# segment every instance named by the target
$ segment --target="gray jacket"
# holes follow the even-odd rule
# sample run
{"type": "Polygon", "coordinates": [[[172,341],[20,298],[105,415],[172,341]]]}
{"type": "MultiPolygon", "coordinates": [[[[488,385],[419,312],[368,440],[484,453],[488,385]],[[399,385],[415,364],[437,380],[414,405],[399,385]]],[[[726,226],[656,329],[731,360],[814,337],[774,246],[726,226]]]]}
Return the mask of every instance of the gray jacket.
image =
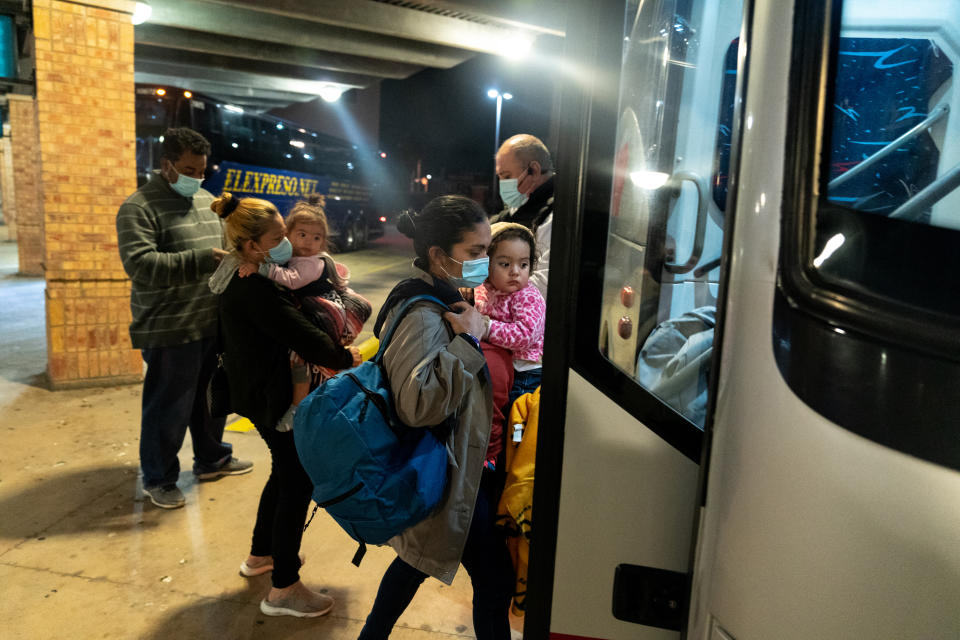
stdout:
{"type": "MultiPolygon", "coordinates": [[[[440,308],[434,303],[416,303],[408,312],[397,329],[384,355],[384,366],[392,388],[398,416],[410,427],[431,426],[441,423],[447,416],[456,414],[460,418],[448,437],[448,484],[440,506],[430,517],[391,539],[388,543],[405,562],[449,585],[457,572],[473,514],[490,434],[492,415],[492,392],[484,369],[485,358],[468,339],[460,336],[451,339],[440,308]]],[[[429,275],[419,272],[427,282],[433,282],[429,275]]]]}

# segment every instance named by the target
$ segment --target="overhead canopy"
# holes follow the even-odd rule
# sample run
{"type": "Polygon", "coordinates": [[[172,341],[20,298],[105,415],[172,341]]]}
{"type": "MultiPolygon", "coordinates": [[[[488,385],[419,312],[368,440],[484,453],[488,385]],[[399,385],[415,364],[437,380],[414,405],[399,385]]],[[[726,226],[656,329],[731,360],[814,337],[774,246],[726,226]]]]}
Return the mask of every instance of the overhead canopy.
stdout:
{"type": "Polygon", "coordinates": [[[557,0],[418,0],[147,0],[153,9],[149,20],[135,28],[135,81],[186,87],[247,108],[264,109],[317,98],[322,87],[342,89],[367,88],[385,78],[401,79],[428,67],[451,68],[479,53],[510,55],[539,37],[563,37],[563,26],[557,0]]]}

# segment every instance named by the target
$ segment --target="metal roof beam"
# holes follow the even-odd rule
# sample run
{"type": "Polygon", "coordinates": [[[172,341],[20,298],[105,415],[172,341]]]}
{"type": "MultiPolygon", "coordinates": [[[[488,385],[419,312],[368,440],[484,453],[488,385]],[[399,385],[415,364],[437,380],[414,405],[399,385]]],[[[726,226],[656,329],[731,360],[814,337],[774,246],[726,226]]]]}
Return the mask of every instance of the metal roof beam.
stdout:
{"type": "MultiPolygon", "coordinates": [[[[551,36],[565,37],[567,6],[571,0],[525,0],[521,2],[514,0],[403,0],[404,5],[414,4],[427,6],[440,11],[462,14],[507,27],[521,28],[551,36]]],[[[400,0],[379,0],[391,4],[400,4],[400,0]]]]}
{"type": "Polygon", "coordinates": [[[266,4],[260,0],[206,0],[217,4],[245,7],[273,15],[341,28],[353,29],[365,32],[485,53],[497,54],[513,49],[518,38],[523,37],[532,41],[535,35],[526,30],[505,28],[369,0],[274,0],[266,4]]]}
{"type": "Polygon", "coordinates": [[[205,91],[199,88],[201,84],[217,86],[221,88],[232,87],[234,91],[240,91],[240,95],[253,95],[252,91],[258,91],[262,94],[286,94],[297,96],[294,100],[310,100],[319,96],[320,86],[328,83],[312,83],[301,80],[289,80],[252,74],[225,74],[214,69],[203,69],[196,67],[158,62],[144,62],[137,65],[135,76],[138,82],[155,82],[154,80],[138,79],[153,76],[160,76],[165,78],[164,82],[193,91],[205,91]]]}
{"type": "MultiPolygon", "coordinates": [[[[158,63],[182,65],[199,69],[216,69],[226,73],[221,75],[231,76],[238,73],[245,77],[250,74],[267,77],[300,81],[330,83],[343,87],[366,88],[380,79],[373,77],[284,64],[243,59],[214,54],[206,54],[188,51],[166,49],[142,44],[135,44],[135,68],[139,68],[146,63],[158,63]]],[[[206,73],[201,71],[201,77],[209,77],[206,73]]],[[[225,81],[232,81],[228,76],[225,81]]],[[[191,70],[191,76],[196,72],[191,70]]]]}
{"type": "Polygon", "coordinates": [[[367,84],[357,83],[340,84],[335,80],[323,81],[278,77],[264,74],[235,71],[224,72],[224,70],[192,64],[167,61],[139,60],[135,64],[135,70],[178,77],[185,81],[196,80],[211,81],[234,86],[247,86],[267,90],[274,90],[318,96],[325,87],[338,84],[343,88],[364,88],[367,84]]]}
{"type": "Polygon", "coordinates": [[[307,93],[294,93],[287,91],[280,91],[243,86],[207,80],[198,80],[177,75],[144,71],[137,71],[133,73],[135,82],[142,84],[153,84],[166,87],[176,87],[201,93],[215,99],[220,96],[243,98],[264,98],[270,100],[284,100],[289,104],[296,102],[306,102],[314,99],[318,96],[307,93]]]}
{"type": "Polygon", "coordinates": [[[280,63],[297,66],[324,69],[337,72],[352,73],[394,79],[403,79],[420,71],[424,67],[390,61],[297,47],[276,43],[271,43],[145,23],[135,27],[135,43],[207,54],[219,54],[239,58],[280,63]]]}
{"type": "MultiPolygon", "coordinates": [[[[461,49],[422,43],[310,22],[308,29],[303,19],[295,19],[239,6],[235,3],[223,4],[193,0],[151,0],[153,11],[149,22],[158,25],[231,36],[252,41],[266,41],[301,47],[388,60],[411,65],[450,68],[470,58],[472,54],[461,49]]],[[[259,2],[243,4],[260,9],[264,8],[259,2]]]]}
{"type": "Polygon", "coordinates": [[[198,80],[187,80],[180,76],[176,76],[138,71],[135,74],[135,81],[140,84],[149,84],[168,87],[175,87],[199,93],[216,100],[221,97],[225,98],[223,102],[232,103],[230,99],[266,99],[282,101],[289,104],[309,101],[316,98],[314,95],[266,90],[214,82],[198,80]]]}

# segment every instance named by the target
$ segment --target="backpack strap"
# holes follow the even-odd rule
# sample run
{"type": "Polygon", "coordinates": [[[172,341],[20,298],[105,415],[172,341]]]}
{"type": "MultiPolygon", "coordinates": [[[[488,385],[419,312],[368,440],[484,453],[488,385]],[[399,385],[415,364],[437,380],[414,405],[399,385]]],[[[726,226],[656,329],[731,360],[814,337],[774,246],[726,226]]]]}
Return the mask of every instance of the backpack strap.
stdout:
{"type": "Polygon", "coordinates": [[[381,339],[378,351],[371,360],[379,363],[382,359],[387,347],[402,319],[411,307],[416,303],[422,301],[428,301],[436,303],[445,310],[449,310],[449,307],[436,297],[429,295],[423,294],[410,297],[401,303],[389,326],[381,339]]]}

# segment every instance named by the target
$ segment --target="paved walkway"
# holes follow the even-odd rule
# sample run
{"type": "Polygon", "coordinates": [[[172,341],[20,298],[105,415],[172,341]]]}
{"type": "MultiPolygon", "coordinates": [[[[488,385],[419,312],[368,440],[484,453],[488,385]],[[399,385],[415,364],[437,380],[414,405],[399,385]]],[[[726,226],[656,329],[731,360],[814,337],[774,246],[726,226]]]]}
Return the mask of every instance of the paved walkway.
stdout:
{"type": "MultiPolygon", "coordinates": [[[[159,510],[141,498],[137,480],[140,389],[139,385],[51,392],[40,384],[45,366],[43,280],[15,277],[15,244],[0,244],[0,429],[4,435],[0,456],[0,636],[6,640],[60,638],[210,638],[218,640],[257,638],[321,638],[335,640],[356,638],[372,603],[382,573],[395,555],[387,548],[371,548],[359,569],[350,564],[356,545],[324,512],[320,512],[305,534],[303,548],[308,560],[301,574],[308,585],[324,589],[338,601],[330,615],[312,620],[266,617],[257,605],[270,588],[269,575],[245,580],[236,570],[246,555],[259,493],[268,475],[269,455],[257,432],[226,434],[239,457],[255,461],[253,473],[197,484],[192,477],[189,438],[182,451],[180,485],[187,497],[187,507],[172,511],[159,510]]],[[[472,637],[470,581],[462,570],[451,588],[428,579],[390,638],[397,640],[472,637]]]]}

